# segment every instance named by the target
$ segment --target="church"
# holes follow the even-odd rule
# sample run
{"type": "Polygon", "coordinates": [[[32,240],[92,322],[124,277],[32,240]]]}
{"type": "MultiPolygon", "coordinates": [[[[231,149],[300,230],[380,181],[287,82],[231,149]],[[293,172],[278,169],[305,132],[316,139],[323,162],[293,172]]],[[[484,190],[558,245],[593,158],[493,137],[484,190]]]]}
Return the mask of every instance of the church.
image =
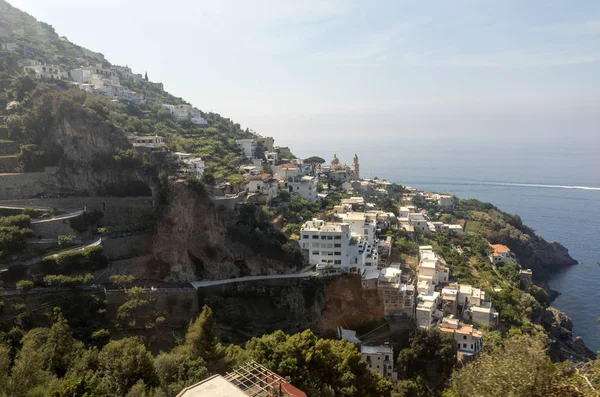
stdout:
{"type": "Polygon", "coordinates": [[[329,177],[332,179],[343,183],[352,180],[356,181],[360,179],[360,175],[359,160],[357,154],[354,155],[353,162],[351,168],[345,164],[343,166],[335,153],[330,165],[329,172],[329,177]]]}

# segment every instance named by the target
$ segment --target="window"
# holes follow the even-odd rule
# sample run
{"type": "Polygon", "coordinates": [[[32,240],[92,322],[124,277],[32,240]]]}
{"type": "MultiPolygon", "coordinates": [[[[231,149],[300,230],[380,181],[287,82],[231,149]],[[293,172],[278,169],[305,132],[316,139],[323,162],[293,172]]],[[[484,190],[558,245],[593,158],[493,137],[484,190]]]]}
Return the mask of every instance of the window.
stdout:
{"type": "Polygon", "coordinates": [[[339,256],[341,256],[341,252],[335,252],[334,255],[339,256]]]}
{"type": "Polygon", "coordinates": [[[470,348],[473,349],[473,344],[472,345],[471,343],[470,348]]]}
{"type": "Polygon", "coordinates": [[[463,335],[463,339],[466,340],[467,338],[467,336],[465,335],[463,335]]]}
{"type": "Polygon", "coordinates": [[[319,239],[319,236],[317,235],[313,235],[312,238],[315,239],[319,239]]]}
{"type": "Polygon", "coordinates": [[[302,237],[303,239],[307,239],[310,237],[307,235],[303,235],[302,237]]]}
{"type": "Polygon", "coordinates": [[[388,361],[389,361],[389,355],[385,355],[385,360],[388,361]]]}
{"type": "Polygon", "coordinates": [[[341,240],[341,236],[335,236],[334,238],[337,240],[341,240]]]}
{"type": "Polygon", "coordinates": [[[334,260],[334,264],[341,265],[341,260],[334,260]]]}
{"type": "Polygon", "coordinates": [[[332,240],[333,238],[333,236],[327,236],[328,241],[329,240],[332,240]]]}
{"type": "Polygon", "coordinates": [[[467,348],[467,344],[465,344],[467,343],[463,344],[463,348],[467,349],[465,348],[467,348]]]}
{"type": "Polygon", "coordinates": [[[324,236],[321,236],[321,239],[324,240],[326,239],[326,236],[322,235],[324,236]]]}
{"type": "Polygon", "coordinates": [[[315,255],[319,255],[319,251],[313,251],[313,253],[311,254],[315,255]]]}
{"type": "Polygon", "coordinates": [[[333,245],[335,246],[333,247],[337,248],[341,248],[341,244],[337,243],[333,245]]]}

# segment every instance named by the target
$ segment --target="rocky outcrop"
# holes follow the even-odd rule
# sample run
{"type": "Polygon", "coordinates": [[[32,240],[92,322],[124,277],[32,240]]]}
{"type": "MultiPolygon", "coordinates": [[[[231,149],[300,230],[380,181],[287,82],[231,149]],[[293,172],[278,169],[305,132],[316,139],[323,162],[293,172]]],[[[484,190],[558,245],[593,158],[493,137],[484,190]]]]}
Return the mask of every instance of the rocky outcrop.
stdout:
{"type": "Polygon", "coordinates": [[[210,280],[257,275],[288,273],[295,270],[289,262],[270,257],[268,253],[255,250],[252,246],[233,239],[228,231],[237,224],[239,214],[235,211],[214,205],[207,194],[193,190],[181,183],[172,185],[167,205],[161,210],[153,240],[152,252],[155,259],[148,269],[148,277],[177,281],[210,280]]]}
{"type": "Polygon", "coordinates": [[[581,360],[596,359],[596,354],[587,347],[581,337],[577,337],[573,340],[572,330],[573,328],[573,322],[566,314],[555,308],[549,306],[542,315],[541,324],[549,335],[551,340],[549,351],[550,356],[554,362],[560,361],[573,360],[579,361],[581,360]]]}

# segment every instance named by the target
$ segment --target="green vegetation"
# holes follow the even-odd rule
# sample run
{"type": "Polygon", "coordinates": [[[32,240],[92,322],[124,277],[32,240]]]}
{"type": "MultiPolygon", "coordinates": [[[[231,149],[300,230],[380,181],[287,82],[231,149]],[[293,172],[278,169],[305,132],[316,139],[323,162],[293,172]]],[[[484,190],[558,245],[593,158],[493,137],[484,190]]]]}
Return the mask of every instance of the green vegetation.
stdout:
{"type": "Polygon", "coordinates": [[[68,247],[74,244],[74,243],[76,236],[72,235],[62,235],[58,236],[58,246],[62,248],[64,247],[68,247]]]}
{"type": "Polygon", "coordinates": [[[21,228],[17,226],[0,226],[0,259],[3,259],[4,256],[20,252],[26,247],[26,239],[32,236],[33,234],[32,230],[27,228],[21,228]]]}
{"type": "Polygon", "coordinates": [[[94,280],[94,276],[89,273],[83,276],[76,276],[54,275],[48,275],[44,277],[44,283],[49,286],[68,287],[73,287],[85,285],[89,285],[93,284],[94,280]]]}
{"type": "Polygon", "coordinates": [[[16,283],[16,285],[17,289],[22,292],[26,292],[34,288],[34,284],[32,281],[28,280],[21,280],[16,283]]]}
{"type": "Polygon", "coordinates": [[[101,245],[97,245],[76,250],[68,251],[63,252],[43,258],[42,265],[44,273],[49,274],[68,274],[79,271],[93,271],[105,267],[108,263],[106,258],[103,253],[103,249],[101,245]]]}
{"type": "Polygon", "coordinates": [[[545,351],[546,347],[545,337],[538,335],[532,336],[516,335],[505,340],[498,349],[486,349],[485,353],[475,362],[467,365],[453,373],[451,380],[451,387],[444,393],[444,397],[484,397],[529,396],[541,397],[552,396],[598,396],[597,390],[600,385],[600,362],[596,360],[588,364],[572,367],[551,363],[545,351]]]}

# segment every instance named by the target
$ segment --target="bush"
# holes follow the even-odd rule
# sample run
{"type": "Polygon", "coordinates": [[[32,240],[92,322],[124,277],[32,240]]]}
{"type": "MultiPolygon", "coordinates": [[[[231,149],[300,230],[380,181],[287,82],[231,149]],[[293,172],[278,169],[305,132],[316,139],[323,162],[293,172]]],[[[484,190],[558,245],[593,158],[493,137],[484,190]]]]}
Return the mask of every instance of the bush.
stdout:
{"type": "Polygon", "coordinates": [[[20,214],[22,215],[17,215],[2,217],[0,219],[0,226],[15,226],[19,228],[27,228],[30,226],[31,220],[28,215],[20,214]]]}
{"type": "Polygon", "coordinates": [[[16,226],[0,226],[0,253],[3,253],[0,256],[19,252],[23,250],[26,246],[26,238],[30,237],[34,234],[31,229],[23,229],[16,226]]]}
{"type": "Polygon", "coordinates": [[[58,243],[59,247],[67,247],[73,245],[75,238],[75,236],[73,235],[61,235],[59,236],[58,237],[58,243]]]}
{"type": "Polygon", "coordinates": [[[84,285],[89,285],[93,284],[94,280],[94,276],[88,273],[84,276],[77,276],[55,275],[48,275],[44,277],[44,283],[49,286],[72,287],[84,285]]]}
{"type": "Polygon", "coordinates": [[[34,288],[34,284],[32,281],[28,280],[21,280],[16,283],[16,287],[19,291],[24,292],[26,292],[34,288]]]}
{"type": "Polygon", "coordinates": [[[106,256],[103,255],[103,247],[99,245],[88,247],[78,250],[61,252],[61,253],[45,257],[42,261],[42,265],[43,271],[47,274],[68,274],[77,271],[93,271],[105,267],[108,262],[106,256]]]}

